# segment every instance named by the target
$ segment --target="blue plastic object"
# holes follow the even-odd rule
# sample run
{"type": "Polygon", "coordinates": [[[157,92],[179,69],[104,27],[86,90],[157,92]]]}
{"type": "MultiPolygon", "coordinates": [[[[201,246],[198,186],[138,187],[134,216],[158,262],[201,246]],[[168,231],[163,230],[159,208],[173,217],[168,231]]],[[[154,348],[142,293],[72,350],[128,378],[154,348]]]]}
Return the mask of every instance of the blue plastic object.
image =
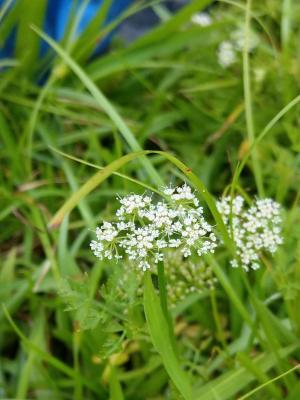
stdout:
{"type": "MultiPolygon", "coordinates": [[[[47,8],[43,28],[46,33],[55,40],[58,41],[62,39],[65,32],[72,8],[75,3],[77,11],[82,3],[82,0],[76,2],[73,0],[48,0],[47,8]]],[[[90,0],[85,8],[81,19],[79,23],[77,33],[82,32],[103,4],[103,0],[90,0]]],[[[109,23],[119,16],[134,0],[112,0],[111,5],[106,17],[105,24],[109,23]]],[[[15,31],[13,31],[0,50],[0,58],[9,57],[14,57],[15,37],[15,31]]],[[[115,31],[114,31],[101,42],[96,50],[97,55],[106,49],[115,31]]],[[[42,43],[41,48],[41,56],[45,53],[48,48],[47,43],[42,43]]],[[[4,1],[5,0],[0,0],[0,8],[4,1]]],[[[23,0],[15,0],[16,2],[23,0]]]]}

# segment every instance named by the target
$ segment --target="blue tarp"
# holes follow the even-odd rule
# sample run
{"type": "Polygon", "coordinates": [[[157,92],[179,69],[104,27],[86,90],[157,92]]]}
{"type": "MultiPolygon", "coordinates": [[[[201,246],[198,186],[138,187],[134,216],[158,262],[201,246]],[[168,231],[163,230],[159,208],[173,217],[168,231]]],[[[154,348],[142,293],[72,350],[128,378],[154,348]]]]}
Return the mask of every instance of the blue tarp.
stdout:
{"type": "MultiPolygon", "coordinates": [[[[43,28],[44,31],[55,40],[58,41],[62,39],[64,35],[72,9],[75,5],[77,11],[82,3],[82,0],[78,1],[70,0],[48,0],[48,3],[43,28]]],[[[82,32],[95,15],[104,2],[101,0],[90,0],[85,8],[78,26],[78,33],[82,32]]],[[[112,0],[112,3],[107,15],[105,22],[106,24],[112,21],[122,13],[134,0],[112,0]]],[[[14,57],[15,34],[15,30],[14,30],[0,49],[0,58],[7,57],[14,57]]],[[[101,42],[96,50],[96,54],[102,51],[108,46],[110,39],[111,41],[112,33],[101,42]]],[[[45,43],[42,43],[41,48],[41,56],[45,53],[48,47],[45,43]]],[[[4,4],[4,0],[0,0],[0,7],[4,4]]],[[[34,8],[34,0],[32,0],[32,5],[34,8]]],[[[16,2],[23,0],[15,0],[16,2]]]]}

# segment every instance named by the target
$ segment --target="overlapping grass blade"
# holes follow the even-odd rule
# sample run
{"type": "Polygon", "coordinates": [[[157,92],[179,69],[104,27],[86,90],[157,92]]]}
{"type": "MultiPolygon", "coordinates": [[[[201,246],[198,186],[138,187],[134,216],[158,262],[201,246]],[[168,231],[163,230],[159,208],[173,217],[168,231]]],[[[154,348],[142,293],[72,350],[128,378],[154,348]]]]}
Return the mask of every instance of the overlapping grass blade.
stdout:
{"type": "Polygon", "coordinates": [[[94,384],[83,378],[79,375],[70,367],[66,364],[45,351],[38,346],[26,337],[20,330],[11,317],[8,311],[4,305],[3,307],[3,311],[12,328],[25,345],[30,349],[35,352],[36,355],[42,360],[48,363],[52,366],[66,375],[74,379],[78,379],[85,385],[91,389],[97,391],[94,384]]]}
{"type": "Polygon", "coordinates": [[[136,153],[131,153],[120,158],[116,160],[109,165],[98,172],[83,185],[81,186],[79,190],[74,193],[57,212],[52,219],[49,224],[50,227],[55,227],[59,225],[62,221],[65,215],[71,211],[75,207],[79,204],[80,200],[84,198],[88,194],[92,191],[98,186],[113,173],[130,161],[142,155],[146,155],[146,152],[138,152],[136,153]]]}
{"type": "MultiPolygon", "coordinates": [[[[256,377],[244,367],[240,367],[237,369],[229,372],[213,380],[206,384],[194,393],[194,400],[214,400],[217,398],[224,400],[228,400],[233,398],[250,383],[257,379],[256,377]]],[[[253,359],[252,361],[255,366],[265,373],[267,372],[276,366],[277,360],[274,354],[262,354],[253,359]]],[[[295,351],[299,346],[299,344],[296,344],[280,349],[280,357],[286,357],[295,351]]]]}
{"type": "MultiPolygon", "coordinates": [[[[36,27],[31,28],[56,51],[62,58],[65,63],[69,66],[90,92],[98,103],[110,117],[120,131],[120,132],[133,151],[140,151],[141,147],[133,134],[115,108],[103,94],[100,90],[79,65],[53,40],[51,38],[36,27]]],[[[161,178],[150,162],[143,158],[141,161],[151,180],[158,186],[162,184],[161,178]]]]}

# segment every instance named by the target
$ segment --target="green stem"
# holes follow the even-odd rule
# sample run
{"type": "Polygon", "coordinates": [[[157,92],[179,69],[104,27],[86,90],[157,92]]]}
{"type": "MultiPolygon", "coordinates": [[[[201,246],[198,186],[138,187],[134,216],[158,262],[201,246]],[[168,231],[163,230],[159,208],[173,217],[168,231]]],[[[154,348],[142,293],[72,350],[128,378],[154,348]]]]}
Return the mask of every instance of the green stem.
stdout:
{"type": "MultiPolygon", "coordinates": [[[[245,43],[243,53],[243,76],[244,92],[246,121],[248,138],[251,147],[255,141],[255,134],[253,117],[251,88],[250,75],[249,49],[250,33],[251,6],[251,0],[248,0],[246,7],[245,32],[245,43]]],[[[258,157],[256,148],[251,148],[251,155],[253,164],[253,168],[254,176],[258,191],[260,197],[264,197],[264,191],[262,173],[258,157]]]]}
{"type": "Polygon", "coordinates": [[[168,311],[167,298],[166,280],[165,278],[164,265],[162,261],[160,261],[157,266],[158,276],[158,282],[160,298],[160,301],[163,312],[167,320],[171,318],[168,311]]]}
{"type": "Polygon", "coordinates": [[[213,315],[217,331],[218,340],[220,341],[223,347],[227,354],[228,356],[229,354],[227,348],[226,340],[222,327],[221,321],[219,315],[217,303],[216,298],[215,292],[214,290],[210,292],[210,294],[211,302],[213,315]]]}
{"type": "Polygon", "coordinates": [[[157,265],[159,294],[160,302],[160,303],[164,316],[167,322],[168,326],[169,333],[173,347],[176,353],[176,343],[174,333],[173,323],[171,315],[168,308],[167,293],[166,282],[164,264],[161,260],[157,265]]]}

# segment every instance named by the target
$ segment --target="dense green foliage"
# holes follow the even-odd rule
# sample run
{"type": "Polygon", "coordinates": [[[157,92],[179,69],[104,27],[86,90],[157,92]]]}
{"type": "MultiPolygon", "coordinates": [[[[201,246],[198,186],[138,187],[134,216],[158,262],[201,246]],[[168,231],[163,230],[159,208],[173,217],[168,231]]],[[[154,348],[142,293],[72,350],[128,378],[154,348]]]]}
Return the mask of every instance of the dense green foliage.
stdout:
{"type": "MultiPolygon", "coordinates": [[[[74,15],[63,43],[57,44],[40,31],[45,1],[39,1],[39,7],[30,7],[31,1],[22,0],[7,13],[0,12],[0,36],[2,41],[16,25],[17,45],[16,58],[0,60],[0,224],[0,360],[0,399],[112,399],[177,399],[222,400],[239,398],[299,400],[300,396],[299,370],[300,342],[300,206],[299,201],[300,171],[299,98],[300,88],[300,5],[296,0],[240,1],[219,1],[211,10],[213,23],[206,28],[190,22],[191,16],[212,2],[205,0],[194,0],[174,16],[169,15],[161,2],[152,5],[162,20],[159,26],[125,48],[120,40],[114,40],[111,51],[95,59],[90,57],[100,37],[113,28],[112,24],[99,33],[98,25],[105,16],[104,8],[81,36],[74,34],[78,21],[74,15]],[[158,192],[162,185],[186,181],[202,192],[203,201],[219,228],[228,249],[204,260],[213,268],[218,281],[215,291],[192,294],[172,308],[172,322],[166,320],[150,276],[146,274],[143,298],[135,273],[124,279],[124,266],[96,260],[89,248],[92,231],[101,220],[113,218],[116,196],[131,192],[142,193],[149,188],[158,192]],[[264,257],[262,269],[247,273],[230,267],[228,261],[233,249],[222,228],[214,203],[214,196],[220,196],[225,191],[238,192],[251,199],[256,196],[273,198],[284,206],[284,243],[273,258],[264,257]],[[217,47],[238,28],[244,29],[248,39],[253,31],[258,39],[256,47],[249,54],[246,47],[238,53],[236,62],[226,69],[218,64],[217,47]],[[37,61],[39,40],[46,40],[54,50],[45,59],[37,61]],[[44,85],[36,84],[44,75],[44,85]],[[168,331],[174,326],[174,335],[168,331]]],[[[129,13],[144,4],[138,2],[129,13]]]]}

